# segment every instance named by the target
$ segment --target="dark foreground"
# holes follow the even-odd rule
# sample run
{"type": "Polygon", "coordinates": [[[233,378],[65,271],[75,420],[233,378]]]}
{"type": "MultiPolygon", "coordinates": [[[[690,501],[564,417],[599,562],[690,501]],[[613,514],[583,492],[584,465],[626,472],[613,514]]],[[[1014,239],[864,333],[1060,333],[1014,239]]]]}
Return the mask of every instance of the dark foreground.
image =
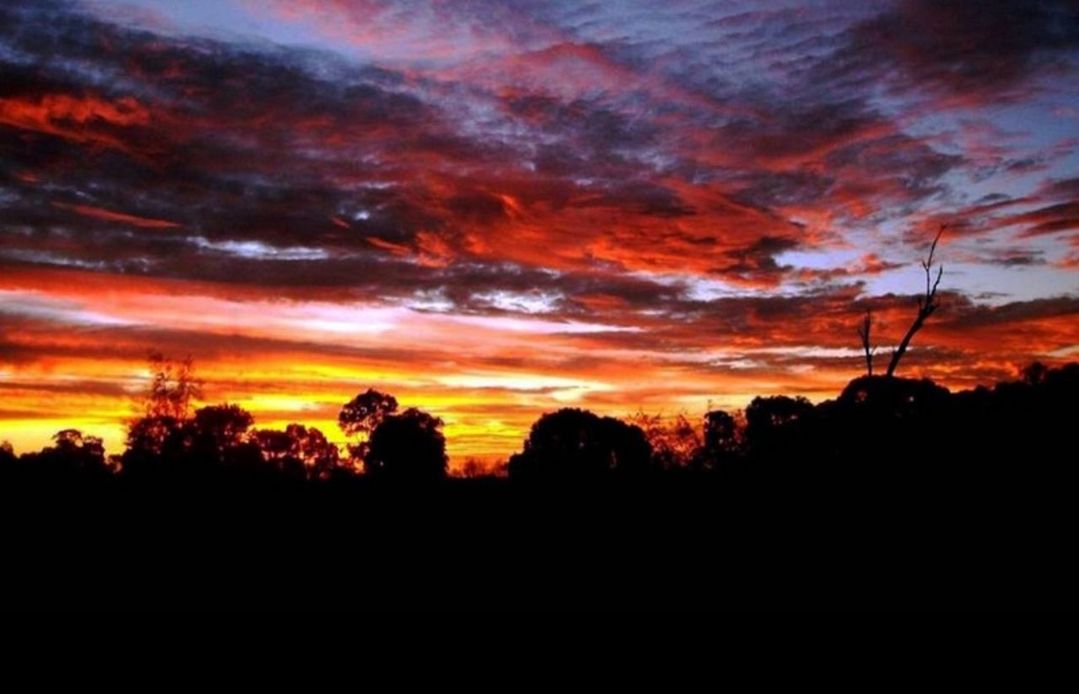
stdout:
{"type": "Polygon", "coordinates": [[[1078,509],[1065,490],[1017,486],[905,491],[894,486],[861,489],[741,484],[689,476],[647,484],[594,486],[573,491],[520,487],[501,480],[458,480],[418,489],[365,484],[334,488],[308,486],[231,489],[132,488],[119,480],[76,489],[7,488],[1,491],[0,542],[4,550],[0,602],[3,608],[336,610],[341,609],[728,609],[1047,610],[1075,608],[1079,573],[1073,565],[1078,509]]]}

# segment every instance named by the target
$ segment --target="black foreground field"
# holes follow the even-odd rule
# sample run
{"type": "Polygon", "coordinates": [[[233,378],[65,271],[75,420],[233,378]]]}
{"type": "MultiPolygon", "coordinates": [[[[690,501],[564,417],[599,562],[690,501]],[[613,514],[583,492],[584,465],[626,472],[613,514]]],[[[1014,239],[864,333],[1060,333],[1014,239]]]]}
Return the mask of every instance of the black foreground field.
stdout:
{"type": "Polygon", "coordinates": [[[1077,572],[1073,565],[1077,509],[1067,493],[1047,495],[1019,489],[972,490],[959,504],[953,495],[890,494],[870,489],[839,495],[727,487],[690,479],[656,486],[604,486],[572,493],[515,489],[505,481],[453,481],[420,490],[385,489],[361,484],[350,490],[270,489],[182,493],[125,489],[123,484],[3,498],[2,535],[4,566],[0,604],[7,609],[433,609],[1068,609],[1076,606],[1077,572]]]}

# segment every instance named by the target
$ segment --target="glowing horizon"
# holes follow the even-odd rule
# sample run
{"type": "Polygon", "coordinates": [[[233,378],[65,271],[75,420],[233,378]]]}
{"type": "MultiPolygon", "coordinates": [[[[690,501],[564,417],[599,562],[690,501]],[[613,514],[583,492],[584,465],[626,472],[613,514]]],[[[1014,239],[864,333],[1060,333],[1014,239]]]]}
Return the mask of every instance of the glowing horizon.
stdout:
{"type": "Polygon", "coordinates": [[[1053,364],[1079,357],[1079,14],[1064,1],[842,3],[673,1],[666,3],[451,3],[417,0],[189,0],[45,0],[0,7],[0,437],[22,451],[40,448],[60,428],[104,436],[110,453],[117,453],[152,351],[193,359],[205,386],[204,403],[235,402],[251,411],[259,428],[302,421],[342,443],[336,413],[349,398],[371,386],[443,418],[452,460],[506,458],[541,413],[572,405],[611,415],[741,408],[755,395],[833,396],[864,368],[855,328],[872,309],[881,361],[907,328],[924,278],[919,262],[942,223],[943,306],[918,336],[900,371],[960,389],[1011,377],[1032,360],[1053,364]]]}

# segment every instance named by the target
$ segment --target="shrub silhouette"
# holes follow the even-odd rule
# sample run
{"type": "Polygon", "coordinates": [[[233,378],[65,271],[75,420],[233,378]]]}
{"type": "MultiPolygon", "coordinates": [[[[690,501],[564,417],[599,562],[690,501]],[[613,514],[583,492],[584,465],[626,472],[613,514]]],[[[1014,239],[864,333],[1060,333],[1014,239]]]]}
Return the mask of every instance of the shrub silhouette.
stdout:
{"type": "Polygon", "coordinates": [[[653,470],[651,448],[642,429],[610,417],[601,417],[586,410],[567,408],[543,416],[533,425],[523,451],[511,457],[509,464],[510,480],[524,481],[590,479],[601,479],[613,473],[629,476],[641,475],[653,470]]]}

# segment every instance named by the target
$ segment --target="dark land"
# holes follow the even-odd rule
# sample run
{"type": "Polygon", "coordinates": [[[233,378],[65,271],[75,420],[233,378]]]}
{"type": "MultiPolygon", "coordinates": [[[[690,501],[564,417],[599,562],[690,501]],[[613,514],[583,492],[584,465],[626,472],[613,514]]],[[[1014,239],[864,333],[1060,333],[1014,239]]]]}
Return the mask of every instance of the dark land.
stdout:
{"type": "Polygon", "coordinates": [[[317,478],[287,473],[288,466],[245,463],[238,447],[201,448],[187,439],[185,459],[161,450],[126,468],[95,467],[74,444],[0,464],[0,545],[3,555],[0,606],[10,609],[409,609],[1058,610],[1076,607],[1079,572],[1073,567],[1079,516],[1075,444],[1079,364],[1056,369],[1031,368],[1020,381],[954,394],[925,381],[878,377],[854,380],[836,400],[814,406],[792,398],[757,399],[734,430],[716,416],[700,450],[679,465],[662,464],[650,442],[647,459],[639,457],[639,429],[571,409],[542,418],[509,468],[509,477],[448,478],[422,466],[400,466],[389,452],[363,476],[333,472],[317,478]]]}

